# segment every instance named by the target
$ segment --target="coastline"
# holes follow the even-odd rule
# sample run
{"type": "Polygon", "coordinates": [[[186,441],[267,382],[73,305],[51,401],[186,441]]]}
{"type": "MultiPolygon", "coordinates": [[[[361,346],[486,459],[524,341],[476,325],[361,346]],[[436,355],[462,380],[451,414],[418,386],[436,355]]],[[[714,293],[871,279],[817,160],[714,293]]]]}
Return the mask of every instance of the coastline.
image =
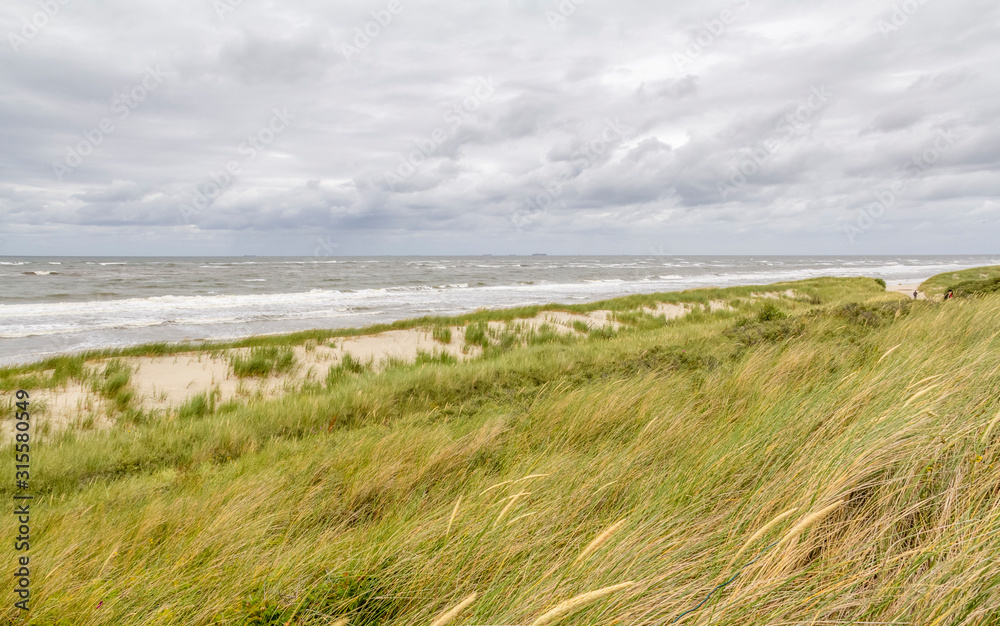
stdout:
{"type": "Polygon", "coordinates": [[[31,362],[42,356],[159,343],[230,342],[244,337],[374,326],[424,316],[456,316],[482,308],[497,309],[553,303],[579,304],[632,295],[683,291],[710,286],[762,285],[830,276],[876,276],[893,285],[976,264],[999,261],[993,257],[682,257],[648,256],[610,257],[394,258],[122,258],[116,259],[54,258],[12,259],[0,267],[0,285],[9,296],[0,307],[0,366],[31,362]]]}
{"type": "MultiPolygon", "coordinates": [[[[227,342],[148,344],[128,348],[56,355],[46,360],[0,368],[0,372],[43,370],[53,374],[64,360],[75,364],[79,371],[90,371],[93,381],[67,379],[59,385],[38,391],[45,408],[41,415],[55,430],[89,422],[98,428],[111,427],[124,406],[144,414],[170,413],[200,397],[213,404],[274,398],[304,387],[325,385],[339,370],[374,371],[417,362],[459,362],[477,358],[494,343],[529,344],[541,337],[560,337],[564,340],[583,340],[592,335],[612,335],[621,329],[644,319],[666,322],[682,319],[692,313],[736,315],[740,309],[766,299],[800,305],[808,302],[810,289],[802,287],[825,281],[872,281],[868,278],[832,277],[826,279],[722,288],[708,287],[677,292],[638,294],[581,305],[551,304],[542,306],[487,310],[448,318],[414,318],[371,327],[255,335],[227,342]],[[238,373],[240,363],[249,363],[269,351],[292,364],[285,369],[247,375],[238,373]],[[128,381],[121,386],[127,391],[102,392],[100,378],[108,378],[112,367],[128,381]],[[116,394],[128,393],[128,400],[123,402],[116,394]]],[[[886,292],[909,296],[919,283],[887,285],[886,292]]]]}

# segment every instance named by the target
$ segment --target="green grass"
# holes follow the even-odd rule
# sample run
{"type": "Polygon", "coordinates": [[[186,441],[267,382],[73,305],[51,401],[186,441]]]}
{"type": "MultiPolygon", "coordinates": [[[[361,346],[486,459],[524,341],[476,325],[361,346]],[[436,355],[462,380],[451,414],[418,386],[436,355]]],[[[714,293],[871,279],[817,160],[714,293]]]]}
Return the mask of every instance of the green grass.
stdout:
{"type": "Polygon", "coordinates": [[[987,266],[954,272],[949,272],[937,275],[929,279],[920,285],[919,290],[925,293],[928,298],[942,296],[950,289],[955,290],[955,295],[970,295],[978,291],[992,293],[1000,289],[1000,266],[987,266]]]}
{"type": "Polygon", "coordinates": [[[327,386],[331,387],[339,384],[345,380],[372,370],[371,365],[363,363],[349,353],[345,353],[338,364],[329,369],[326,380],[327,386]]]}
{"type": "Polygon", "coordinates": [[[465,345],[469,347],[477,346],[485,349],[490,346],[489,329],[486,321],[479,320],[469,324],[465,329],[465,345]]]}
{"type": "Polygon", "coordinates": [[[438,352],[430,353],[423,351],[418,351],[415,363],[418,366],[428,364],[445,364],[452,365],[457,363],[458,361],[456,357],[446,352],[438,352]]]}
{"type": "Polygon", "coordinates": [[[199,419],[204,417],[213,413],[215,409],[216,397],[216,393],[202,393],[193,396],[177,409],[177,415],[179,419],[186,420],[199,419]]]}
{"type": "Polygon", "coordinates": [[[124,411],[128,409],[134,396],[134,392],[129,386],[132,372],[130,367],[116,359],[107,362],[102,372],[96,379],[93,384],[94,391],[111,400],[113,407],[119,411],[124,411]]]}
{"type": "MultiPolygon", "coordinates": [[[[675,302],[741,301],[735,312],[700,313],[656,325],[641,319],[617,332],[532,342],[512,329],[492,334],[475,318],[489,351],[463,363],[424,361],[380,372],[345,356],[334,383],[270,400],[214,406],[208,395],[183,409],[95,436],[71,431],[53,433],[32,444],[32,612],[25,621],[35,624],[330,624],[347,617],[351,624],[424,625],[474,592],[477,598],[450,624],[530,624],[546,611],[581,594],[631,581],[632,585],[572,608],[558,624],[668,624],[703,601],[717,585],[732,580],[678,624],[813,624],[817,623],[991,624],[1000,619],[1000,491],[1000,295],[941,302],[911,301],[883,291],[872,279],[820,279],[776,286],[693,293],[675,302]],[[793,289],[808,299],[750,300],[750,293],[793,289]],[[505,331],[522,339],[498,350],[505,331]]],[[[22,619],[8,602],[0,617],[22,619]]],[[[603,308],[625,312],[631,309],[614,300],[603,308]]],[[[13,525],[6,524],[2,540],[13,542],[13,525]]],[[[0,495],[13,496],[11,484],[0,484],[0,495]]]]}
{"type": "Polygon", "coordinates": [[[447,345],[452,342],[452,332],[450,328],[445,326],[434,326],[432,333],[433,339],[438,342],[447,345]]]}
{"type": "Polygon", "coordinates": [[[265,377],[275,374],[287,373],[295,367],[295,359],[292,349],[286,346],[258,346],[250,349],[248,355],[237,354],[230,356],[230,361],[233,372],[237,377],[265,377]]]}

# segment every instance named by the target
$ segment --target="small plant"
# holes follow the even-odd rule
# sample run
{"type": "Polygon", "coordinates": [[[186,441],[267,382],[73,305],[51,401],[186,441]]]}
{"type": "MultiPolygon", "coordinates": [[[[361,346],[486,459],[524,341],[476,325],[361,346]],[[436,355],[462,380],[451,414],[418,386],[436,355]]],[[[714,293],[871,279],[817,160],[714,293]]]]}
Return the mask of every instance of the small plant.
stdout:
{"type": "Polygon", "coordinates": [[[333,386],[349,376],[360,374],[370,369],[370,367],[358,360],[349,353],[345,353],[342,358],[339,364],[329,369],[327,376],[327,386],[333,386]]]}
{"type": "Polygon", "coordinates": [[[875,281],[881,288],[886,289],[887,286],[885,280],[880,278],[874,278],[875,281]]]}
{"type": "Polygon", "coordinates": [[[238,354],[231,358],[231,364],[234,374],[238,377],[265,377],[275,373],[282,373],[290,371],[295,365],[294,351],[290,347],[260,346],[252,348],[249,355],[245,357],[238,354]]]}
{"type": "Polygon", "coordinates": [[[549,343],[559,342],[568,337],[560,334],[553,325],[546,323],[542,323],[535,332],[530,333],[527,338],[528,345],[537,345],[549,343]]]}
{"type": "Polygon", "coordinates": [[[594,327],[589,330],[589,338],[594,339],[611,339],[617,336],[618,332],[611,324],[607,324],[606,326],[594,327]]]}
{"type": "Polygon", "coordinates": [[[584,334],[588,334],[592,328],[589,325],[580,320],[574,320],[572,324],[573,329],[577,332],[584,334]]]}
{"type": "Polygon", "coordinates": [[[432,332],[433,339],[438,342],[447,345],[452,342],[452,333],[450,328],[445,326],[436,326],[432,332]]]}
{"type": "Polygon", "coordinates": [[[178,408],[178,418],[183,419],[197,419],[213,413],[215,408],[215,393],[201,393],[192,397],[184,404],[178,408]]]}
{"type": "Polygon", "coordinates": [[[788,319],[786,315],[774,306],[780,316],[771,311],[762,311],[756,319],[740,318],[734,325],[723,332],[724,335],[735,339],[744,346],[749,346],[764,343],[775,343],[801,335],[804,331],[804,325],[798,320],[788,319]]]}
{"type": "Polygon", "coordinates": [[[490,345],[487,322],[476,322],[467,326],[465,332],[465,344],[468,346],[479,346],[485,349],[490,345]]]}
{"type": "Polygon", "coordinates": [[[458,362],[457,358],[449,353],[444,351],[431,353],[423,351],[418,351],[415,363],[416,365],[433,364],[441,364],[452,365],[458,362]]]}
{"type": "Polygon", "coordinates": [[[117,360],[111,360],[106,365],[98,381],[94,386],[95,391],[111,401],[116,409],[123,411],[128,408],[134,396],[134,391],[128,387],[131,375],[131,369],[125,364],[117,360]]]}
{"type": "Polygon", "coordinates": [[[58,358],[54,365],[52,376],[52,385],[60,385],[70,380],[83,380],[86,376],[83,357],[64,356],[58,358]]]}
{"type": "Polygon", "coordinates": [[[757,321],[762,323],[767,322],[778,321],[786,318],[787,314],[779,308],[774,303],[766,303],[757,315],[757,321]]]}

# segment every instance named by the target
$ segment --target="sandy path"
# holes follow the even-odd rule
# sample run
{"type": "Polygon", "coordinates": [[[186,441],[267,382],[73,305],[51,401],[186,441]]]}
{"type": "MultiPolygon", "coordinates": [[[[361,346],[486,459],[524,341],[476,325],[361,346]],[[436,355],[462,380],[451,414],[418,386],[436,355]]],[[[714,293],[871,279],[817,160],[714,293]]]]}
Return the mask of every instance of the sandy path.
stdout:
{"type": "MultiPolygon", "coordinates": [[[[894,283],[887,281],[886,291],[900,293],[905,295],[912,299],[913,297],[913,292],[918,290],[923,281],[915,282],[900,282],[894,283]]],[[[922,292],[918,292],[918,299],[925,300],[927,296],[922,292]]]]}

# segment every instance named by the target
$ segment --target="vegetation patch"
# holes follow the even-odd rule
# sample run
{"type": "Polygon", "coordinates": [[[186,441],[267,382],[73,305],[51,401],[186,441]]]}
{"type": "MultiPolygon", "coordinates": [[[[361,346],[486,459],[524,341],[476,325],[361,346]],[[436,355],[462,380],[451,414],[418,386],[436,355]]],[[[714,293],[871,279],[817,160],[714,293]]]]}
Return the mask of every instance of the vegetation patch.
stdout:
{"type": "Polygon", "coordinates": [[[234,374],[238,377],[265,377],[275,374],[287,373],[295,367],[295,359],[293,351],[290,347],[280,346],[260,346],[251,348],[248,355],[235,354],[230,357],[230,363],[234,374]]]}
{"type": "Polygon", "coordinates": [[[330,368],[328,372],[326,380],[327,386],[334,386],[349,378],[353,377],[372,370],[371,365],[362,362],[349,353],[344,353],[339,364],[330,368]]]}
{"type": "Polygon", "coordinates": [[[451,344],[452,340],[452,332],[450,327],[438,325],[434,327],[432,333],[433,340],[446,345],[451,344]]]}

